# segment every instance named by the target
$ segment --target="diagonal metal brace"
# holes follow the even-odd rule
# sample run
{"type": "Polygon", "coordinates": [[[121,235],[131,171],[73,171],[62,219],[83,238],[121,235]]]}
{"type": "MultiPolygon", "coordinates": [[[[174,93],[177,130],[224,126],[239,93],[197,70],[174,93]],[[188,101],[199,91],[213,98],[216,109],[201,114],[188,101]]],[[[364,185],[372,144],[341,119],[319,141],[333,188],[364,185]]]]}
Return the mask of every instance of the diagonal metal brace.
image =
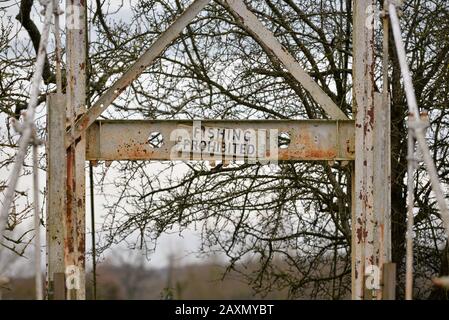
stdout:
{"type": "Polygon", "coordinates": [[[348,118],[343,112],[323,90],[300,65],[297,61],[288,51],[276,38],[272,32],[266,28],[250,10],[246,6],[242,0],[226,0],[229,9],[233,11],[240,19],[244,26],[248,27],[249,31],[253,36],[276,56],[293,76],[304,88],[332,119],[337,120],[347,120],[348,118]]]}
{"type": "MultiPolygon", "coordinates": [[[[85,131],[131,83],[141,75],[143,71],[151,65],[160,55],[170,43],[176,39],[184,28],[189,24],[211,0],[196,0],[155,42],[133,65],[129,70],[106,91],[88,111],[79,118],[75,125],[73,136],[67,132],[67,147],[80,137],[81,133],[85,131]]],[[[339,120],[349,119],[343,112],[287,51],[274,36],[257,18],[253,13],[248,10],[244,3],[240,0],[230,0],[226,2],[232,11],[241,19],[242,23],[248,27],[253,35],[255,37],[268,48],[272,50],[274,54],[285,66],[294,77],[311,95],[320,105],[332,119],[339,120]]]]}
{"type": "Polygon", "coordinates": [[[210,0],[195,0],[170,26],[130,68],[102,95],[90,109],[79,118],[75,125],[73,136],[69,133],[66,134],[66,148],[79,138],[82,133],[95,121],[122,92],[148,68],[179,35],[186,26],[191,23],[194,18],[209,4],[210,0]]]}

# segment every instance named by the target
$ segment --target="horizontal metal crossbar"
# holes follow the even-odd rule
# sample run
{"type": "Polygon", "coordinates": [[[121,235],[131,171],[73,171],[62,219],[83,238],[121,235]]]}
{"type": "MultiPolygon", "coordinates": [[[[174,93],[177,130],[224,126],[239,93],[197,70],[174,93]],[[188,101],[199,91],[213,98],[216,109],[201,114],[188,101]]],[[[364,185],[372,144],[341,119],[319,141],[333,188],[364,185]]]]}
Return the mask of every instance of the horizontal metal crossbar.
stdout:
{"type": "Polygon", "coordinates": [[[87,141],[86,160],[101,160],[109,161],[118,160],[156,160],[160,161],[181,160],[216,160],[221,157],[228,159],[241,160],[249,159],[289,161],[342,160],[354,160],[355,148],[355,136],[354,121],[350,120],[245,120],[241,121],[223,120],[207,120],[201,121],[179,120],[98,120],[87,130],[87,141]]]}

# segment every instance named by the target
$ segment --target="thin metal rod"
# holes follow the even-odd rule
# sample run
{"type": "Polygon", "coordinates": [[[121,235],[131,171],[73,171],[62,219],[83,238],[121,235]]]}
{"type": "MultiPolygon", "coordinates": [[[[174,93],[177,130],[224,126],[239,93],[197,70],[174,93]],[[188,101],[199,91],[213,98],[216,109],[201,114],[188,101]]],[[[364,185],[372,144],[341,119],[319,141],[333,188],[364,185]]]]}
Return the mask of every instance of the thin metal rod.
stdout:
{"type": "Polygon", "coordinates": [[[414,114],[417,118],[414,120],[419,121],[419,111],[416,98],[412,80],[408,64],[407,59],[405,48],[402,38],[402,33],[400,28],[400,24],[395,5],[389,3],[389,11],[390,19],[392,23],[392,29],[401,70],[404,81],[404,84],[406,96],[410,113],[414,114]]]}
{"type": "MultiPolygon", "coordinates": [[[[97,280],[96,241],[95,210],[94,178],[93,170],[93,166],[91,161],[89,161],[89,170],[90,192],[91,214],[91,231],[92,253],[92,264],[93,296],[93,300],[97,300],[97,280]]],[[[90,43],[89,41],[88,11],[88,6],[87,2],[85,8],[85,12],[86,20],[85,18],[86,54],[86,89],[87,99],[86,103],[89,109],[91,108],[91,94],[89,85],[91,76],[91,66],[89,52],[90,43]]]]}
{"type": "Polygon", "coordinates": [[[414,175],[416,166],[415,151],[415,141],[412,128],[409,129],[408,146],[408,161],[407,184],[407,203],[408,207],[407,218],[406,249],[406,300],[413,300],[413,238],[414,216],[414,175]]]}
{"type": "Polygon", "coordinates": [[[43,286],[41,264],[41,248],[40,225],[40,215],[39,182],[38,150],[37,135],[35,131],[34,135],[33,154],[33,180],[34,222],[35,237],[34,241],[34,245],[35,269],[35,291],[37,300],[43,300],[43,286]]]}
{"type": "Polygon", "coordinates": [[[15,190],[31,139],[32,138],[35,112],[36,107],[38,103],[39,90],[43,72],[43,69],[46,57],[46,50],[48,42],[50,26],[53,13],[53,1],[49,1],[46,7],[44,23],[37,58],[35,65],[35,71],[32,80],[30,95],[30,98],[23,124],[21,137],[19,141],[19,148],[16,155],[14,165],[10,175],[10,177],[3,204],[0,214],[0,241],[1,241],[7,222],[10,208],[13,201],[14,200],[15,190]]]}
{"type": "Polygon", "coordinates": [[[89,168],[90,190],[91,212],[91,229],[92,251],[92,257],[93,279],[93,299],[97,301],[97,285],[96,262],[96,250],[95,227],[95,205],[94,188],[94,184],[93,169],[92,162],[89,162],[89,168]]]}
{"type": "Polygon", "coordinates": [[[402,39],[400,26],[395,5],[391,4],[389,6],[390,19],[392,23],[392,28],[401,69],[410,114],[415,117],[412,119],[409,118],[409,126],[413,128],[418,145],[422,152],[424,162],[426,165],[432,188],[439,206],[440,211],[440,215],[448,237],[449,237],[449,211],[438,176],[436,167],[431,155],[430,151],[425,138],[424,130],[426,123],[422,120],[420,116],[414,89],[410,72],[407,62],[405,47],[402,39]]]}

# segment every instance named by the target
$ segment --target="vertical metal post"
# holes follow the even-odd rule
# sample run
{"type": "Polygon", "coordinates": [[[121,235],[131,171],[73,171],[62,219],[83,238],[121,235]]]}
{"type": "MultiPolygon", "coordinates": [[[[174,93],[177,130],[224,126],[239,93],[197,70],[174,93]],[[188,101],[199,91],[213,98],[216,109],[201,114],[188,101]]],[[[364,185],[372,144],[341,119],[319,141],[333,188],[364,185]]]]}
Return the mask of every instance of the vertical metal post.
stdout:
{"type": "Polygon", "coordinates": [[[374,8],[375,2],[371,0],[353,0],[354,11],[353,48],[353,94],[356,128],[355,180],[353,188],[354,210],[353,214],[352,269],[352,299],[365,299],[365,278],[367,270],[372,270],[379,265],[379,255],[378,248],[375,244],[377,236],[377,221],[374,209],[374,129],[375,105],[374,78],[374,19],[370,19],[370,9],[374,8]]]}
{"type": "Polygon", "coordinates": [[[36,300],[43,300],[43,285],[42,281],[41,258],[41,241],[40,230],[41,232],[40,223],[40,202],[39,179],[39,170],[38,147],[39,144],[38,139],[36,132],[34,132],[34,139],[32,148],[33,168],[33,198],[34,206],[34,234],[35,232],[34,245],[35,281],[35,288],[36,300]]]}
{"type": "MultiPolygon", "coordinates": [[[[388,100],[383,98],[381,94],[375,94],[375,133],[374,156],[374,208],[377,226],[375,241],[375,251],[378,255],[379,278],[383,280],[384,265],[391,263],[391,160],[390,151],[391,147],[390,130],[390,104],[388,100]]],[[[380,290],[375,298],[382,299],[383,290],[380,290]]],[[[384,285],[383,281],[380,282],[381,286],[384,285]]]]}
{"type": "MultiPolygon", "coordinates": [[[[83,134],[68,148],[67,159],[67,200],[66,223],[67,235],[65,241],[65,251],[66,275],[68,290],[68,299],[85,300],[85,294],[85,147],[85,135],[83,134]]],[[[66,0],[66,15],[67,33],[66,37],[67,65],[67,115],[72,130],[76,121],[86,110],[86,21],[85,10],[86,0],[66,0]]]]}
{"type": "Polygon", "coordinates": [[[65,222],[64,215],[66,211],[66,175],[67,173],[66,164],[65,131],[66,105],[65,96],[58,94],[49,94],[47,104],[47,141],[46,145],[47,149],[47,197],[46,224],[47,250],[46,254],[47,262],[47,298],[51,300],[56,299],[56,289],[57,275],[64,274],[65,270],[64,257],[64,241],[65,237],[64,224],[65,222]]]}
{"type": "Polygon", "coordinates": [[[391,185],[392,187],[391,178],[391,104],[389,86],[389,59],[390,61],[389,52],[390,47],[389,45],[390,39],[389,32],[390,26],[388,14],[388,8],[389,0],[384,0],[383,36],[383,87],[382,98],[383,114],[385,118],[385,127],[383,128],[384,136],[384,143],[382,144],[385,149],[385,160],[384,167],[386,177],[384,193],[385,191],[384,224],[384,229],[383,234],[385,243],[383,255],[385,263],[390,263],[392,258],[391,253],[391,185]]]}
{"type": "MultiPolygon", "coordinates": [[[[416,155],[415,150],[416,144],[414,132],[412,128],[409,128],[408,133],[408,159],[407,182],[407,222],[406,245],[406,300],[413,300],[413,239],[414,217],[414,206],[415,202],[414,191],[414,178],[416,166],[416,155]]],[[[413,117],[411,114],[409,117],[413,117]]]]}
{"type": "MultiPolygon", "coordinates": [[[[390,157],[390,150],[391,146],[390,141],[390,104],[388,100],[385,100],[381,94],[375,93],[375,120],[374,164],[374,209],[376,226],[374,243],[375,247],[375,252],[378,257],[378,263],[376,264],[379,269],[379,279],[383,279],[384,264],[391,262],[391,233],[390,229],[391,219],[391,188],[390,157]]],[[[378,300],[382,299],[383,290],[379,290],[376,297],[378,300]]],[[[383,281],[380,281],[380,286],[383,286],[383,281]]]]}
{"type": "Polygon", "coordinates": [[[96,272],[97,266],[96,260],[97,256],[96,252],[95,221],[95,200],[94,191],[95,193],[94,185],[94,181],[93,166],[92,162],[89,162],[89,166],[90,194],[91,216],[91,230],[92,252],[92,299],[97,301],[97,276],[96,272]]]}
{"type": "Polygon", "coordinates": [[[379,253],[379,265],[381,284],[382,289],[377,296],[377,299],[387,299],[391,300],[394,291],[391,287],[395,282],[391,280],[392,269],[396,267],[391,262],[391,110],[389,88],[389,33],[388,0],[384,0],[384,12],[381,14],[383,31],[383,57],[382,62],[383,84],[383,89],[382,94],[375,93],[375,143],[374,148],[375,166],[374,177],[375,175],[374,203],[374,207],[378,222],[377,235],[377,245],[379,253]]]}

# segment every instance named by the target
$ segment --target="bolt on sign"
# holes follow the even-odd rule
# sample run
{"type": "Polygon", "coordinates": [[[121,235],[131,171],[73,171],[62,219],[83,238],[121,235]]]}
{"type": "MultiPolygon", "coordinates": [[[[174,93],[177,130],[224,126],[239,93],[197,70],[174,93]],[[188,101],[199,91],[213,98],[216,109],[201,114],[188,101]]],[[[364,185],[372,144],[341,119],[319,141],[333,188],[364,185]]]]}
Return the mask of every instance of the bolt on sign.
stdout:
{"type": "Polygon", "coordinates": [[[246,161],[250,163],[276,163],[278,159],[278,145],[279,135],[277,129],[228,128],[224,127],[203,126],[201,121],[194,121],[192,126],[179,125],[177,129],[172,132],[171,137],[171,141],[176,141],[172,151],[172,160],[211,160],[209,159],[230,161],[234,160],[246,161]]]}

